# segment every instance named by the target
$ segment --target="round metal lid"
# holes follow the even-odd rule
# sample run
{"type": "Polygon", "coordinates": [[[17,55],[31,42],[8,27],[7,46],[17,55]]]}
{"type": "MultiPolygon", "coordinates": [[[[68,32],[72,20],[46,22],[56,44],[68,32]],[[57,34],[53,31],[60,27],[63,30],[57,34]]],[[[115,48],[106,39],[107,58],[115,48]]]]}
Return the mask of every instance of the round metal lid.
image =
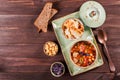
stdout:
{"type": "Polygon", "coordinates": [[[104,9],[102,5],[99,3],[95,1],[88,1],[84,3],[81,7],[79,12],[80,16],[80,17],[86,26],[87,25],[89,27],[95,28],[100,26],[104,23],[106,18],[106,14],[104,9]]]}

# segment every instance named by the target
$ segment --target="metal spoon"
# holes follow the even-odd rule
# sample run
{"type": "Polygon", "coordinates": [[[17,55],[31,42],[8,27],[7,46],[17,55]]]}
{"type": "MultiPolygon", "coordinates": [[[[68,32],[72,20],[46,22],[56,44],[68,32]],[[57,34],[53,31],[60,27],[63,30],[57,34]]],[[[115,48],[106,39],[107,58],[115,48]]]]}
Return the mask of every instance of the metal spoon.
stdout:
{"type": "Polygon", "coordinates": [[[115,67],[112,61],[109,53],[106,45],[107,37],[106,32],[105,34],[105,30],[104,32],[101,28],[99,31],[98,29],[98,34],[97,38],[98,36],[98,41],[102,44],[104,45],[106,51],[105,55],[106,54],[108,61],[110,69],[111,72],[115,72],[115,67]]]}

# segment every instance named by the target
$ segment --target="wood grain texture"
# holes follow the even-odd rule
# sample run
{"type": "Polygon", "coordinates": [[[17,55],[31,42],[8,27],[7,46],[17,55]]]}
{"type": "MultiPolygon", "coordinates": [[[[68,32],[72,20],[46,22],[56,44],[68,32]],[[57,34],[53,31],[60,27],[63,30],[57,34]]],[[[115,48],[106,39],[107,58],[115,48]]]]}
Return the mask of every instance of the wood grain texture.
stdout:
{"type": "MultiPolygon", "coordinates": [[[[103,47],[102,45],[98,43],[103,56],[104,61],[104,65],[102,66],[82,74],[72,77],[71,77],[69,73],[63,57],[60,49],[59,52],[55,57],[50,57],[46,56],[43,52],[43,44],[47,41],[54,41],[58,43],[53,30],[51,23],[49,23],[48,29],[48,33],[38,33],[33,23],[38,16],[40,12],[41,12],[43,7],[46,2],[50,1],[54,3],[53,8],[57,9],[59,11],[51,20],[51,21],[55,19],[66,15],[79,10],[80,6],[87,0],[0,0],[0,80],[52,80],[111,80],[115,74],[111,73],[110,73],[107,61],[105,55],[104,57],[103,47]],[[50,73],[49,69],[51,64],[56,61],[60,61],[64,63],[66,67],[66,73],[62,77],[58,78],[53,77],[50,73]],[[100,77],[100,79],[96,78],[100,77]]],[[[112,59],[118,72],[120,72],[120,20],[120,0],[95,0],[101,3],[104,7],[106,11],[107,15],[107,18],[105,22],[102,26],[105,30],[108,36],[107,46],[110,53],[112,59]]],[[[116,76],[113,80],[119,80],[120,76],[116,76]]],[[[93,29],[95,36],[96,34],[96,29],[93,29]]]]}
{"type": "Polygon", "coordinates": [[[52,76],[50,73],[51,72],[42,73],[44,72],[39,72],[35,73],[37,72],[30,73],[26,72],[27,73],[20,73],[16,72],[18,73],[3,73],[1,74],[0,72],[0,79],[3,80],[42,80],[40,79],[49,80],[87,80],[89,76],[91,80],[94,80],[99,78],[99,76],[101,80],[111,80],[112,77],[110,77],[114,74],[105,73],[101,74],[97,73],[89,73],[81,74],[81,76],[77,76],[79,75],[72,77],[67,73],[66,73],[64,77],[57,78],[53,77],[52,76]],[[68,75],[70,76],[67,76],[68,75]]]}

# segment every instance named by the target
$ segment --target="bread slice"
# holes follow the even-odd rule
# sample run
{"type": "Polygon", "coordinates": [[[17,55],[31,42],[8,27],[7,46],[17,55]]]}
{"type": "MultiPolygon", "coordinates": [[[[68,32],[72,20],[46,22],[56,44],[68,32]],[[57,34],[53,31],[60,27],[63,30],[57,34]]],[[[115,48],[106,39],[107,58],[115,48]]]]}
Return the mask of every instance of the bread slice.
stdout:
{"type": "Polygon", "coordinates": [[[52,5],[54,5],[50,2],[47,2],[44,7],[42,11],[34,23],[34,24],[38,29],[38,31],[42,30],[43,32],[47,32],[47,28],[48,22],[50,18],[52,9],[52,5]]]}
{"type": "MultiPolygon", "coordinates": [[[[49,21],[58,11],[55,9],[51,9],[51,14],[49,18],[49,21]]],[[[47,32],[48,25],[48,21],[46,24],[46,27],[43,26],[42,29],[43,32],[47,32]]]]}
{"type": "Polygon", "coordinates": [[[50,20],[58,11],[59,10],[53,9],[51,11],[51,15],[49,19],[50,20]]]}

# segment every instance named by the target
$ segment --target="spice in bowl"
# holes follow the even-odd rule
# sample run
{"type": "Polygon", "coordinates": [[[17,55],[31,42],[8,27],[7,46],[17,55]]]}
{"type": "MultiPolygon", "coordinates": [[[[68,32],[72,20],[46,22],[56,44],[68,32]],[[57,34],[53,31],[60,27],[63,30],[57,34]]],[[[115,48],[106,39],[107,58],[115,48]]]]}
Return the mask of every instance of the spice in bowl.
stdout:
{"type": "Polygon", "coordinates": [[[49,41],[45,43],[43,49],[45,54],[49,56],[53,56],[57,54],[58,50],[58,46],[55,42],[49,41]]]}
{"type": "Polygon", "coordinates": [[[65,72],[65,68],[63,64],[64,63],[59,62],[55,62],[51,65],[50,69],[51,73],[54,77],[58,77],[62,76],[65,72]]]}

